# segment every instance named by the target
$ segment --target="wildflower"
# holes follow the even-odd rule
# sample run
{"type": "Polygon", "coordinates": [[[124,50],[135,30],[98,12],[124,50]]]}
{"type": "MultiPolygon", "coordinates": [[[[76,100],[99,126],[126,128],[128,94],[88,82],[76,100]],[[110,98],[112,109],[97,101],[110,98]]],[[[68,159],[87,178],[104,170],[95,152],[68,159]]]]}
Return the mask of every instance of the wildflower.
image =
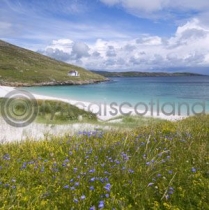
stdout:
{"type": "Polygon", "coordinates": [[[169,170],[168,173],[171,174],[174,172],[171,170],[169,170]]]}
{"type": "Polygon", "coordinates": [[[108,182],[109,180],[106,176],[104,179],[105,182],[108,182]]]}
{"type": "Polygon", "coordinates": [[[75,190],[75,187],[72,187],[69,189],[74,190],[75,190]]]}
{"type": "Polygon", "coordinates": [[[21,169],[25,169],[27,166],[27,162],[23,162],[21,169]]]}
{"type": "Polygon", "coordinates": [[[111,185],[112,184],[108,183],[103,187],[108,191],[110,191],[111,185]]]}
{"type": "Polygon", "coordinates": [[[109,194],[105,194],[106,198],[109,198],[109,194]]]}
{"type": "Polygon", "coordinates": [[[92,182],[96,181],[95,180],[95,177],[94,177],[89,180],[92,182]]]}
{"type": "Polygon", "coordinates": [[[96,210],[95,206],[92,206],[92,208],[91,206],[89,210],[96,210]]]}
{"type": "Polygon", "coordinates": [[[161,177],[161,176],[160,172],[158,175],[157,173],[157,177],[161,177]]]}
{"type": "Polygon", "coordinates": [[[152,182],[148,184],[148,187],[153,185],[154,183],[153,184],[152,182]]]}
{"type": "Polygon", "coordinates": [[[168,194],[170,195],[174,193],[174,188],[173,187],[169,187],[168,194]]]}
{"type": "Polygon", "coordinates": [[[99,208],[104,208],[104,201],[100,201],[98,207],[99,208]]]}
{"type": "Polygon", "coordinates": [[[75,182],[74,186],[75,184],[75,186],[79,186],[79,182],[75,182]]]}
{"type": "Polygon", "coordinates": [[[191,171],[194,173],[196,172],[196,168],[192,167],[191,171]]]}
{"type": "Polygon", "coordinates": [[[69,189],[69,185],[66,185],[62,188],[66,189],[69,189]]]}
{"type": "Polygon", "coordinates": [[[63,167],[66,167],[69,161],[69,159],[65,159],[62,164],[63,167]]]}
{"type": "Polygon", "coordinates": [[[94,190],[94,186],[90,186],[89,188],[90,190],[94,190]]]}
{"type": "Polygon", "coordinates": [[[100,178],[100,180],[103,184],[104,182],[104,178],[100,178]]]}
{"type": "Polygon", "coordinates": [[[135,172],[131,169],[129,169],[129,173],[133,173],[135,172]]]}
{"type": "Polygon", "coordinates": [[[106,171],[105,170],[104,174],[110,175],[110,173],[106,171]]]}
{"type": "Polygon", "coordinates": [[[10,155],[8,153],[4,155],[3,158],[5,160],[10,160],[10,155]]]}
{"type": "Polygon", "coordinates": [[[129,159],[130,155],[129,157],[126,153],[122,153],[122,156],[125,161],[129,160],[129,159]]]}
{"type": "Polygon", "coordinates": [[[73,202],[74,201],[76,203],[78,203],[78,199],[74,198],[73,202]]]}
{"type": "Polygon", "coordinates": [[[95,169],[91,169],[90,171],[89,169],[89,173],[94,173],[95,171],[95,169]]]}
{"type": "Polygon", "coordinates": [[[83,195],[81,196],[81,200],[84,200],[86,197],[87,196],[83,195]]]}
{"type": "Polygon", "coordinates": [[[120,164],[120,161],[116,160],[115,161],[116,164],[120,164]]]}
{"type": "Polygon", "coordinates": [[[165,196],[165,197],[167,201],[170,197],[167,193],[165,196]]]}

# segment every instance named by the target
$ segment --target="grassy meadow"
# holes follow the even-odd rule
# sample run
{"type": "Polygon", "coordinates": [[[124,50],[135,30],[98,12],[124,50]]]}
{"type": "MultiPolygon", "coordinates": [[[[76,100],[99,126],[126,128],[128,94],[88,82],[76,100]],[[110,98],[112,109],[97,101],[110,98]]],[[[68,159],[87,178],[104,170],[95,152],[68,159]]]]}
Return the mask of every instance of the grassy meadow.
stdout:
{"type": "MultiPolygon", "coordinates": [[[[0,209],[60,209],[91,210],[104,209],[135,210],[205,210],[209,209],[209,204],[208,200],[209,194],[209,116],[196,116],[178,122],[160,121],[156,123],[148,123],[143,126],[126,131],[120,130],[81,132],[74,136],[67,135],[61,138],[54,138],[50,140],[35,141],[31,138],[23,142],[15,142],[7,144],[0,144],[0,209]]],[[[125,122],[129,123],[134,119],[127,118],[125,122]]]]}

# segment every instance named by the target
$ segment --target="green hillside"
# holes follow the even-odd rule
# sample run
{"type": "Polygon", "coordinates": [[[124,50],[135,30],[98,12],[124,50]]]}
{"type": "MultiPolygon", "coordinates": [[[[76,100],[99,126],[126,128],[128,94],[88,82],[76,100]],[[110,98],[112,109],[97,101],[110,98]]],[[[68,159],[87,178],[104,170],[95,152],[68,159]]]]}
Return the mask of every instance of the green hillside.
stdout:
{"type": "Polygon", "coordinates": [[[32,51],[15,46],[0,40],[0,85],[23,86],[37,85],[74,84],[81,84],[92,83],[102,81],[106,79],[102,76],[82,68],[59,61],[56,60],[32,51]],[[68,72],[73,70],[77,71],[81,75],[78,77],[68,76],[68,72]]]}

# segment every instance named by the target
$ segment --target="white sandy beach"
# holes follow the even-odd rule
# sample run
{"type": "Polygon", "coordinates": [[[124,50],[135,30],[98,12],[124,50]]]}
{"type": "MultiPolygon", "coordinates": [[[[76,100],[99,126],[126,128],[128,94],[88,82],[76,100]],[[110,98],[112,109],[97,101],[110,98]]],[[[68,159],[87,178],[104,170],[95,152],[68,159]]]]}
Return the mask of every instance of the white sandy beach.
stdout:
{"type": "MultiPolygon", "coordinates": [[[[93,130],[99,126],[81,123],[66,125],[45,125],[41,124],[33,123],[23,128],[18,128],[8,125],[1,117],[0,122],[1,126],[0,131],[0,142],[5,142],[17,140],[17,141],[26,139],[32,137],[34,140],[52,136],[59,136],[67,134],[72,135],[79,131],[93,130]]],[[[79,101],[63,99],[52,97],[42,95],[38,95],[34,94],[33,96],[37,99],[47,100],[48,99],[61,101],[69,103],[83,109],[87,111],[91,111],[97,114],[99,120],[104,121],[109,120],[118,116],[122,115],[119,107],[115,107],[115,111],[113,115],[112,111],[113,111],[111,107],[107,105],[103,104],[99,105],[88,102],[79,101]]],[[[143,116],[152,117],[156,117],[173,121],[182,119],[182,116],[167,116],[160,113],[158,117],[156,113],[152,113],[148,112],[143,116]]],[[[9,93],[16,88],[4,86],[0,86],[0,97],[5,97],[9,93]]],[[[132,115],[136,114],[134,109],[123,107],[123,113],[131,113],[132,115]]]]}

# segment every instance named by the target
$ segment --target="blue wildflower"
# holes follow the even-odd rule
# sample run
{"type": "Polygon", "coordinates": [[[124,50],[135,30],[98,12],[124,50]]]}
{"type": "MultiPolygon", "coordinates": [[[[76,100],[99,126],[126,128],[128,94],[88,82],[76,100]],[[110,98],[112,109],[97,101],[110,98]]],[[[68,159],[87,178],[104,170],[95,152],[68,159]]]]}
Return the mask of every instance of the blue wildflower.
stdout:
{"type": "Polygon", "coordinates": [[[95,171],[95,169],[91,169],[90,171],[89,169],[89,173],[94,173],[95,171]]]}
{"type": "Polygon", "coordinates": [[[79,182],[75,182],[74,186],[75,184],[75,186],[79,186],[79,182]]]}
{"type": "Polygon", "coordinates": [[[135,172],[131,169],[129,169],[129,173],[133,173],[135,172]]]}
{"type": "Polygon", "coordinates": [[[90,186],[89,188],[90,190],[94,190],[94,186],[90,186]]]}
{"type": "Polygon", "coordinates": [[[92,182],[96,181],[95,180],[95,177],[94,177],[89,180],[92,182]]]}
{"type": "Polygon", "coordinates": [[[87,196],[83,195],[81,196],[81,200],[84,200],[86,197],[87,196]]]}
{"type": "Polygon", "coordinates": [[[62,188],[66,189],[69,189],[69,185],[66,185],[62,188]]]}
{"type": "Polygon", "coordinates": [[[5,160],[10,160],[10,155],[8,153],[4,155],[3,158],[5,160]]]}
{"type": "Polygon", "coordinates": [[[108,183],[103,187],[108,191],[110,191],[111,185],[112,184],[108,183]]]}
{"type": "Polygon", "coordinates": [[[173,187],[169,187],[168,192],[169,196],[170,195],[174,193],[174,188],[173,187]]]}
{"type": "Polygon", "coordinates": [[[171,170],[168,171],[169,174],[173,174],[173,171],[171,170]]]}
{"type": "Polygon", "coordinates": [[[104,208],[104,201],[100,201],[98,207],[99,208],[104,208]]]}
{"type": "Polygon", "coordinates": [[[109,194],[105,194],[106,198],[109,198],[109,194]]]}
{"type": "Polygon", "coordinates": [[[191,171],[194,173],[197,171],[196,168],[192,167],[191,171]]]}
{"type": "Polygon", "coordinates": [[[25,169],[27,166],[27,162],[23,162],[21,169],[25,169]]]}

